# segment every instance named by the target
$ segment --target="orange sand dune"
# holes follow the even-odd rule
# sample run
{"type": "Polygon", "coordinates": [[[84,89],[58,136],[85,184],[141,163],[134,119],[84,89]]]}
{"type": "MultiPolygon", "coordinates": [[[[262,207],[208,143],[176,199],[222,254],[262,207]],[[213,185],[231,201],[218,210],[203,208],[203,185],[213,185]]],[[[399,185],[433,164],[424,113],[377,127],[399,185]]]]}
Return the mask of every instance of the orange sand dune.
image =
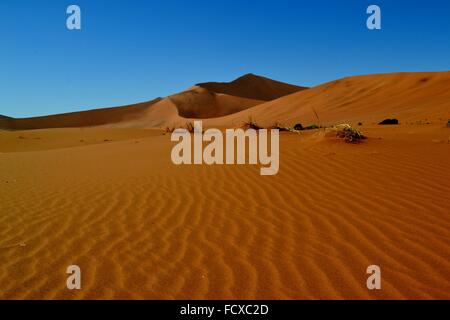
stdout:
{"type": "Polygon", "coordinates": [[[268,101],[276,99],[286,95],[307,89],[306,87],[301,87],[277,81],[252,74],[247,74],[231,82],[217,82],[199,83],[197,86],[210,90],[209,91],[247,98],[251,99],[268,101]]]}
{"type": "MultiPolygon", "coordinates": [[[[450,72],[434,73],[404,73],[361,76],[345,78],[295,93],[264,103],[265,95],[259,94],[259,100],[244,98],[238,95],[245,95],[236,84],[242,84],[242,90],[256,96],[259,91],[253,91],[244,85],[252,79],[257,83],[266,81],[263,77],[245,76],[229,84],[206,83],[193,87],[189,90],[163,99],[157,99],[150,102],[123,107],[103,109],[58,115],[24,119],[14,119],[0,116],[0,128],[18,130],[63,127],[80,127],[93,126],[143,128],[163,128],[167,126],[181,126],[194,119],[214,118],[206,120],[204,125],[220,127],[240,126],[247,118],[252,118],[264,125],[272,125],[276,122],[288,124],[332,124],[338,122],[366,122],[375,123],[387,118],[398,118],[402,121],[426,121],[443,122],[450,117],[450,89],[450,72]],[[217,93],[210,90],[225,91],[235,94],[217,93]]],[[[256,85],[257,88],[265,88],[265,85],[256,85]]]]}
{"type": "Polygon", "coordinates": [[[9,128],[10,126],[10,122],[12,119],[12,118],[0,115],[0,130],[3,130],[5,128],[9,128]]]}
{"type": "Polygon", "coordinates": [[[113,124],[142,117],[142,113],[152,105],[161,100],[160,98],[151,101],[127,106],[92,110],[39,117],[19,119],[10,118],[6,117],[0,118],[0,129],[17,130],[27,130],[47,128],[81,127],[98,126],[108,124],[113,124]]]}
{"type": "Polygon", "coordinates": [[[41,152],[30,145],[31,152],[15,152],[0,143],[0,252],[0,299],[38,298],[135,299],[150,298],[275,299],[413,299],[450,298],[450,146],[447,142],[450,130],[441,126],[413,124],[390,127],[362,126],[369,139],[361,145],[352,145],[324,138],[322,131],[281,135],[280,171],[277,176],[265,177],[259,176],[259,166],[176,166],[171,163],[170,152],[173,145],[167,135],[136,136],[136,131],[130,131],[129,140],[102,142],[105,137],[112,137],[125,129],[87,129],[85,135],[98,144],[73,146],[68,138],[66,147],[52,150],[54,141],[75,132],[52,129],[27,133],[41,136],[41,152]],[[67,265],[78,264],[82,271],[82,291],[69,291],[65,287],[67,265]],[[369,291],[366,287],[366,267],[373,264],[380,265],[382,272],[382,291],[369,291]]]}
{"type": "Polygon", "coordinates": [[[272,125],[276,122],[291,124],[299,123],[306,124],[332,124],[338,122],[347,122],[351,123],[364,122],[378,122],[386,118],[397,118],[401,121],[423,121],[446,122],[450,115],[450,72],[437,72],[435,73],[401,73],[360,76],[341,79],[283,97],[235,114],[207,122],[212,126],[230,126],[239,124],[244,119],[252,118],[264,125],[272,125]],[[318,120],[315,114],[314,110],[320,118],[318,120]]]}
{"type": "Polygon", "coordinates": [[[111,127],[129,127],[142,128],[161,127],[173,125],[183,125],[192,118],[214,118],[224,116],[238,112],[278,97],[298,91],[305,88],[295,86],[253,75],[247,75],[229,83],[207,83],[192,87],[188,90],[163,99],[159,98],[152,101],[128,106],[93,110],[32,118],[16,119],[0,116],[0,129],[17,130],[23,130],[53,128],[82,127],[102,126],[111,127]]]}
{"type": "Polygon", "coordinates": [[[188,118],[215,118],[235,113],[265,102],[266,101],[250,99],[224,94],[216,93],[200,87],[194,87],[189,90],[169,97],[170,101],[175,104],[181,117],[188,118]]]}

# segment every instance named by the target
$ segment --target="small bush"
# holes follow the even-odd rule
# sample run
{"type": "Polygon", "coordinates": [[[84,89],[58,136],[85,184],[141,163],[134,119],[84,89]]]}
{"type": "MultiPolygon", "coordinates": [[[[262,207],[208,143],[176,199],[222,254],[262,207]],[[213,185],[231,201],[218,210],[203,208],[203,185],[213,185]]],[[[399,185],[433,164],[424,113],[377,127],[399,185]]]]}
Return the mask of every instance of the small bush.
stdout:
{"type": "Polygon", "coordinates": [[[363,124],[364,123],[360,122],[359,121],[358,126],[362,126],[363,124]]]}
{"type": "Polygon", "coordinates": [[[318,129],[321,127],[315,124],[312,125],[308,126],[303,129],[308,130],[318,129]]]}
{"type": "Polygon", "coordinates": [[[296,125],[295,123],[294,130],[300,131],[304,129],[302,125],[303,124],[298,123],[296,125]]]}
{"type": "Polygon", "coordinates": [[[450,118],[447,123],[447,127],[450,127],[450,118]]]}
{"type": "Polygon", "coordinates": [[[331,128],[336,131],[336,137],[346,140],[344,141],[350,143],[355,143],[366,138],[361,132],[347,124],[341,124],[331,128]]]}
{"type": "Polygon", "coordinates": [[[382,121],[378,124],[381,125],[398,125],[399,123],[400,122],[396,119],[386,119],[382,121]]]}

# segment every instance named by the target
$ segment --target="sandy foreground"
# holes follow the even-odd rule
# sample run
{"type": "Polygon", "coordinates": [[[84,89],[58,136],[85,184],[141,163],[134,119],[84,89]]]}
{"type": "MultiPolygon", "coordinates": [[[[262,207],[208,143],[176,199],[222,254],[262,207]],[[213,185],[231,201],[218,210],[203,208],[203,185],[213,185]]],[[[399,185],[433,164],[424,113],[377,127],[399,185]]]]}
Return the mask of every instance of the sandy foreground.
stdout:
{"type": "Polygon", "coordinates": [[[280,170],[277,176],[259,176],[259,166],[174,166],[169,154],[174,144],[158,130],[100,128],[64,129],[0,132],[0,299],[72,298],[105,299],[420,299],[450,299],[450,130],[442,123],[391,126],[364,125],[360,129],[370,138],[362,144],[354,145],[326,138],[319,129],[299,134],[282,133],[280,143],[280,170]],[[73,264],[80,265],[82,272],[82,291],[66,290],[66,267],[73,264]],[[366,286],[366,268],[374,263],[382,269],[382,290],[369,291],[366,286]]]}

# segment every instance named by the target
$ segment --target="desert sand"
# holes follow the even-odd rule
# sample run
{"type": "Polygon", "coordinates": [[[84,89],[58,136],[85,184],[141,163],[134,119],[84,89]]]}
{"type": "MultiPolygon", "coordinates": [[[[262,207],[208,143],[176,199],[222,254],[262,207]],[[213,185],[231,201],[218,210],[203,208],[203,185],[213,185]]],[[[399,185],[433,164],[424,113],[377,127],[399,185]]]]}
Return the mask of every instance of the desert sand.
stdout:
{"type": "Polygon", "coordinates": [[[223,89],[220,84],[197,85],[176,97],[168,97],[133,106],[93,111],[97,117],[79,113],[20,120],[4,118],[0,121],[0,146],[0,299],[353,299],[450,299],[450,128],[445,127],[450,115],[450,72],[373,75],[347,78],[308,89],[296,90],[284,96],[257,96],[244,85],[223,89]],[[280,134],[280,169],[277,176],[261,177],[258,166],[245,165],[227,166],[174,166],[169,155],[174,144],[162,128],[206,115],[214,117],[204,120],[205,125],[223,128],[239,126],[250,117],[267,126],[276,122],[309,124],[362,123],[358,128],[369,138],[360,144],[349,144],[326,135],[323,129],[280,134]],[[82,291],[66,290],[66,267],[73,264],[80,265],[82,272],[82,291]],[[368,291],[366,268],[374,263],[382,269],[382,290],[368,291]],[[200,108],[189,100],[193,89],[215,97],[200,108]],[[378,122],[386,118],[399,118],[399,126],[378,126],[378,122]],[[209,114],[207,106],[217,111],[209,114]],[[180,104],[188,114],[182,115],[180,104]]]}

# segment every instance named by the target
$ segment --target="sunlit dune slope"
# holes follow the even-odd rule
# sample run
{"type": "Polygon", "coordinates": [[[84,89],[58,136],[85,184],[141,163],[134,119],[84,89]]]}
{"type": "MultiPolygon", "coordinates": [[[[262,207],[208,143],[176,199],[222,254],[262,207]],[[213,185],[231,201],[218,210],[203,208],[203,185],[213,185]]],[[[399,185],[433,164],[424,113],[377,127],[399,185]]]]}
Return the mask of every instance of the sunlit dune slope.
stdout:
{"type": "Polygon", "coordinates": [[[187,118],[213,118],[227,115],[235,113],[265,102],[266,101],[239,97],[226,94],[216,93],[200,87],[196,86],[187,91],[168,97],[176,106],[180,116],[187,118]]]}
{"type": "Polygon", "coordinates": [[[401,121],[443,121],[450,118],[450,72],[441,72],[437,73],[406,73],[384,74],[349,77],[331,82],[303,91],[299,92],[259,105],[247,110],[225,117],[208,121],[208,125],[225,126],[236,125],[251,117],[262,124],[270,125],[276,122],[291,124],[299,123],[306,124],[318,123],[323,124],[331,124],[337,122],[377,122],[386,118],[397,118],[401,121]]]}
{"type": "Polygon", "coordinates": [[[24,130],[50,128],[79,127],[86,127],[103,125],[129,121],[142,117],[144,112],[152,105],[161,100],[160,98],[151,101],[127,106],[91,110],[53,115],[29,118],[17,119],[4,117],[2,120],[0,117],[0,128],[11,130],[24,130]]]}

